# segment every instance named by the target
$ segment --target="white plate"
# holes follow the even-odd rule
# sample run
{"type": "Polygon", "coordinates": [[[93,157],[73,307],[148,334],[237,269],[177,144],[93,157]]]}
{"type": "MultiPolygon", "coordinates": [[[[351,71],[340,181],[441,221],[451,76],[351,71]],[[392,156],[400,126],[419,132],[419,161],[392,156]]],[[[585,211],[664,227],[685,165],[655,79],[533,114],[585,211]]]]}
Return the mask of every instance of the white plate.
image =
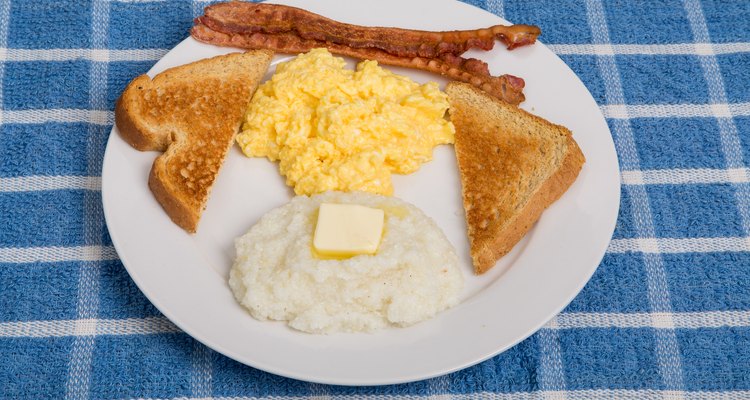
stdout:
{"type": "MultiPolygon", "coordinates": [[[[614,229],[619,203],[619,171],[613,142],[607,125],[593,98],[575,74],[542,43],[508,52],[498,43],[492,52],[471,51],[468,55],[486,60],[494,74],[510,73],[523,77],[527,83],[523,108],[570,128],[588,160],[579,177],[566,194],[545,212],[536,226],[494,269],[482,276],[472,275],[458,175],[451,145],[435,149],[434,160],[412,175],[394,177],[395,195],[414,204],[436,220],[458,251],[466,281],[462,303],[431,320],[410,327],[389,329],[370,334],[311,335],[292,330],[280,323],[256,321],[236,303],[225,281],[234,256],[233,239],[246,231],[266,212],[287,202],[292,196],[274,164],[264,159],[247,159],[234,147],[218,179],[196,235],[190,236],[171,222],[147,188],[147,177],[156,152],[138,152],[124,142],[114,127],[106,150],[102,176],[102,193],[106,220],[115,247],[129,274],[151,302],[176,325],[209,347],[240,362],[276,374],[315,382],[348,385],[391,384],[425,379],[468,367],[502,352],[535,332],[574,298],[598,266],[614,229]]],[[[431,30],[469,29],[507,22],[489,13],[459,2],[383,0],[375,2],[355,2],[287,0],[282,3],[300,6],[337,20],[365,25],[393,26],[431,30]]],[[[151,76],[167,68],[235,50],[201,44],[188,37],[148,71],[151,76]]],[[[437,76],[416,71],[392,68],[419,81],[446,81],[437,76]]],[[[276,62],[290,56],[277,56],[276,62]]]]}

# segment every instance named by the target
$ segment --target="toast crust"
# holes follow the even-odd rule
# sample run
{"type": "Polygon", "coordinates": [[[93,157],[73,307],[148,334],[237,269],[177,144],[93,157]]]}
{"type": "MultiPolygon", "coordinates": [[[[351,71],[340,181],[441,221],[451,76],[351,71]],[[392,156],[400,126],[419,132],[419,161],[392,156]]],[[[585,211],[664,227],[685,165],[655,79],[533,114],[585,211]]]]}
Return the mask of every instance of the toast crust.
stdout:
{"type": "Polygon", "coordinates": [[[475,273],[480,274],[492,268],[498,259],[507,254],[531,228],[545,209],[562,195],[575,180],[585,161],[583,154],[567,128],[552,123],[483,93],[470,85],[451,81],[446,88],[451,105],[450,114],[456,129],[455,148],[462,185],[462,193],[472,257],[475,273]]]}
{"type": "Polygon", "coordinates": [[[141,75],[132,81],[126,88],[116,103],[115,112],[115,122],[122,138],[133,147],[141,151],[153,150],[164,151],[166,148],[166,143],[154,144],[149,135],[145,134],[146,130],[142,127],[138,127],[138,121],[136,117],[137,111],[135,110],[138,99],[136,98],[137,94],[134,88],[144,85],[151,81],[147,75],[141,75]]]}
{"type": "Polygon", "coordinates": [[[180,200],[179,194],[174,192],[167,183],[170,179],[164,176],[165,168],[160,164],[164,162],[164,158],[160,155],[155,161],[149,174],[148,185],[153,194],[162,207],[170,217],[174,223],[189,232],[194,233],[200,218],[200,209],[197,213],[195,208],[188,206],[185,202],[180,200]]]}
{"type": "Polygon", "coordinates": [[[575,141],[569,136],[566,155],[561,167],[542,184],[522,209],[496,237],[489,243],[472,255],[476,273],[481,274],[492,268],[498,260],[512,250],[513,248],[533,226],[537,222],[544,210],[561,197],[576,179],[585,161],[583,154],[575,141]]]}
{"type": "Polygon", "coordinates": [[[248,104],[270,63],[273,53],[265,49],[243,53],[234,53],[202,60],[166,70],[152,79],[145,75],[135,78],[126,88],[118,100],[115,109],[115,120],[120,134],[125,141],[138,150],[152,150],[165,152],[155,159],[149,175],[148,184],[155,197],[174,223],[191,233],[195,232],[216,178],[238,131],[248,104]]]}

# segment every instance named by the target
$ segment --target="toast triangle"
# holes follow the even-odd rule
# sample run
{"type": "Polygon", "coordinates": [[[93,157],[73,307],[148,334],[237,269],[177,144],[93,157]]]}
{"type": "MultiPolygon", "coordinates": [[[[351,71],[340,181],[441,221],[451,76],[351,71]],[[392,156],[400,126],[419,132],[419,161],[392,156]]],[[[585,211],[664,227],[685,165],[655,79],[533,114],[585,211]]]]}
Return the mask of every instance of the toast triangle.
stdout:
{"type": "Polygon", "coordinates": [[[501,257],[508,253],[531,228],[546,208],[560,197],[576,179],[585,161],[583,154],[567,128],[552,123],[493,97],[465,83],[450,82],[446,88],[450,104],[449,115],[456,129],[454,146],[461,178],[463,199],[472,260],[476,274],[481,274],[492,268],[501,257]]]}
{"type": "Polygon", "coordinates": [[[116,124],[123,139],[138,150],[153,150],[165,152],[155,159],[147,182],[157,200],[175,223],[190,233],[195,233],[215,180],[238,131],[248,104],[270,64],[273,52],[266,50],[257,50],[244,53],[233,53],[202,60],[166,70],[152,79],[146,75],[139,76],[130,83],[117,101],[115,115],[116,124]]]}

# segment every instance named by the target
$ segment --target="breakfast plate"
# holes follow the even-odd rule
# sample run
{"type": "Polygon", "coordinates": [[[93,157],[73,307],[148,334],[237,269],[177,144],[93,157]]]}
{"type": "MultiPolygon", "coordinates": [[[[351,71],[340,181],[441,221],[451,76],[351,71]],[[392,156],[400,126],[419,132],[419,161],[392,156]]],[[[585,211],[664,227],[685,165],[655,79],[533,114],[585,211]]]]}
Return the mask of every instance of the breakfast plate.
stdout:
{"type": "MultiPolygon", "coordinates": [[[[207,346],[242,363],[279,375],[315,382],[346,385],[374,385],[410,382],[444,374],[476,364],[505,350],[537,331],[577,295],[600,263],[614,229],[619,206],[620,181],[616,153],[609,129],[592,96],[573,72],[545,46],[540,43],[509,52],[498,45],[490,52],[471,51],[466,55],[487,61],[493,74],[508,73],[523,77],[526,82],[524,109],[571,129],[587,160],[575,184],[549,208],[525,238],[489,272],[479,276],[473,275],[455,156],[451,146],[440,146],[433,151],[434,159],[411,176],[394,176],[394,195],[413,204],[434,219],[456,249],[466,282],[459,304],[432,319],[406,328],[392,328],[366,334],[313,335],[292,330],[282,323],[256,321],[235,300],[226,282],[234,257],[234,239],[247,231],[265,213],[288,202],[293,194],[279,174],[277,165],[265,159],[247,158],[234,145],[218,178],[197,233],[191,236],[170,221],[147,187],[148,174],[157,153],[136,151],[121,139],[116,127],[112,130],[105,154],[102,175],[102,197],[108,228],[114,245],[129,274],[148,299],[177,326],[207,346]]],[[[413,2],[391,0],[365,3],[354,2],[286,0],[279,3],[301,7],[339,21],[372,26],[392,26],[429,30],[467,29],[508,22],[467,4],[445,0],[413,2]]],[[[189,37],[164,56],[149,72],[151,76],[167,68],[238,50],[202,44],[189,37]]],[[[444,84],[445,78],[415,70],[385,67],[420,82],[433,81],[444,84]]],[[[290,59],[292,55],[277,55],[266,76],[270,76],[278,62],[290,59]]]]}

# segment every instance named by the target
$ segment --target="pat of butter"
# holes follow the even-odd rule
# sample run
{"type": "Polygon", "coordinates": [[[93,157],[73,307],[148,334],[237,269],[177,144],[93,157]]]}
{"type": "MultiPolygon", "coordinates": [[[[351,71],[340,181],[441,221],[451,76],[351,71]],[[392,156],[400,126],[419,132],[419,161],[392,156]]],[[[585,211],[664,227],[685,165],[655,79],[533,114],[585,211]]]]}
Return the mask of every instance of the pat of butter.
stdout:
{"type": "Polygon", "coordinates": [[[314,250],[322,256],[337,257],[345,257],[363,254],[375,254],[381,239],[384,222],[384,210],[353,204],[338,204],[324,203],[319,206],[318,218],[313,241],[314,250]]]}

